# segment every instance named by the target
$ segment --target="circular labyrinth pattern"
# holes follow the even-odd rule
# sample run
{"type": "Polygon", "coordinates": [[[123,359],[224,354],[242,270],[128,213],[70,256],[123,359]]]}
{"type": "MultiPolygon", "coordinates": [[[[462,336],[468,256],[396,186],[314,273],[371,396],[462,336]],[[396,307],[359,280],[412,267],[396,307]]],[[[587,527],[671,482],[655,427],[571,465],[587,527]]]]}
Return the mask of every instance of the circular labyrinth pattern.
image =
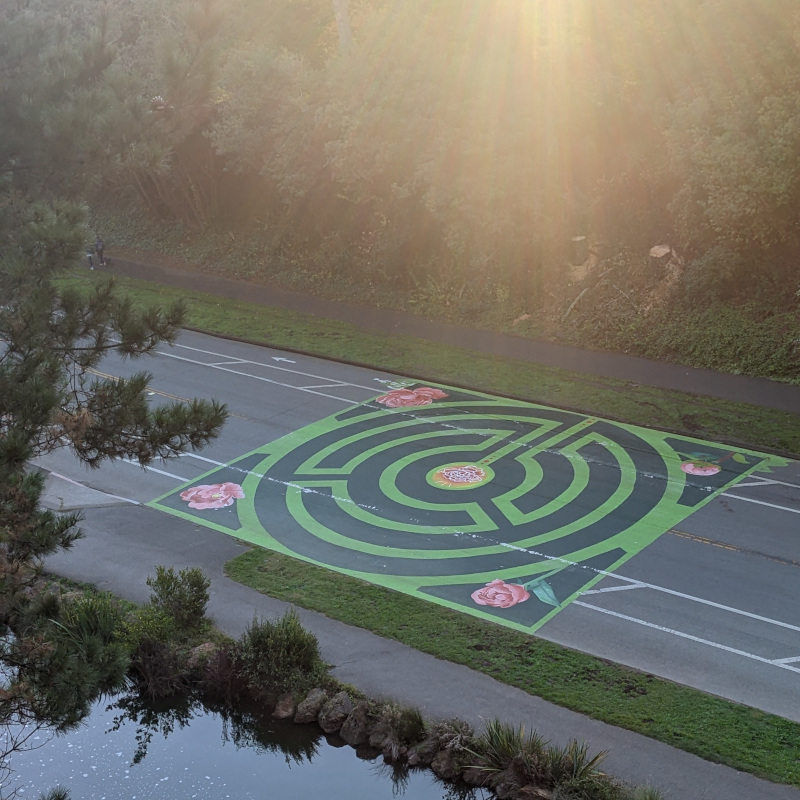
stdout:
{"type": "Polygon", "coordinates": [[[424,387],[395,391],[308,426],[215,471],[156,504],[243,539],[375,582],[532,631],[576,594],[630,557],[766,458],[762,454],[734,452],[708,443],[544,407],[459,390],[424,387]]]}
{"type": "Polygon", "coordinates": [[[374,574],[473,580],[479,576],[529,573],[532,562],[559,559],[579,561],[602,552],[617,551],[631,526],[654,512],[674,485],[668,480],[671,471],[681,476],[679,460],[670,464],[653,444],[626,427],[557,410],[510,403],[454,403],[446,401],[411,409],[390,409],[368,403],[336,417],[336,424],[315,434],[278,457],[270,457],[254,469],[267,477],[258,481],[253,504],[270,534],[291,552],[334,567],[374,574]]]}

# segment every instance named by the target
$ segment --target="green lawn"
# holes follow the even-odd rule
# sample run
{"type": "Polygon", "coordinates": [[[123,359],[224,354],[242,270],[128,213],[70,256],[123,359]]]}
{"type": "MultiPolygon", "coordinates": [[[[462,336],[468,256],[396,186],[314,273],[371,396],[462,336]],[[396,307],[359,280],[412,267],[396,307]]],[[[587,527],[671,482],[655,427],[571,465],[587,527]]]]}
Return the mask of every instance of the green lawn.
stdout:
{"type": "MultiPolygon", "coordinates": [[[[227,564],[230,577],[267,594],[325,614],[475,670],[569,708],[646,735],[706,758],[774,781],[800,786],[800,725],[517,632],[277,554],[256,548],[227,564]]],[[[642,386],[480,354],[423,340],[365,332],[347,324],[128,279],[116,281],[136,303],[167,302],[181,297],[187,304],[189,328],[365,365],[435,382],[462,386],[727,443],[790,454],[800,453],[800,416],[789,413],[642,386]]],[[[103,277],[82,273],[66,280],[83,287],[103,277]]]]}

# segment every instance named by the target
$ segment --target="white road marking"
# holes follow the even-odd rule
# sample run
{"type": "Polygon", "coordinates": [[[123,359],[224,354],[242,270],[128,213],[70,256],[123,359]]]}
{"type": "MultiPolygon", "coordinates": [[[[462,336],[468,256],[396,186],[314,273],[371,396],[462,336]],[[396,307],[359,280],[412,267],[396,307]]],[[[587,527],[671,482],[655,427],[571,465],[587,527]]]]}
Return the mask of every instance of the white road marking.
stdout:
{"type": "Polygon", "coordinates": [[[186,482],[190,479],[170,473],[148,465],[143,467],[138,462],[131,459],[124,458],[120,459],[123,463],[127,463],[144,469],[152,472],[172,478],[182,483],[186,482]]]}
{"type": "MultiPolygon", "coordinates": [[[[243,362],[267,368],[273,370],[281,371],[325,381],[332,380],[322,376],[295,369],[288,368],[261,362],[242,359],[243,362]]],[[[210,355],[218,356],[224,359],[230,359],[230,356],[212,351],[180,344],[175,344],[174,348],[180,348],[210,355]]],[[[366,386],[347,382],[346,385],[364,389],[374,394],[375,388],[371,386],[366,386]]],[[[203,366],[207,366],[207,362],[192,361],[189,359],[183,359],[203,366]]],[[[170,354],[160,350],[156,352],[160,355],[170,355],[170,354]]]]}
{"type": "Polygon", "coordinates": [[[128,498],[108,493],[103,490],[95,489],[81,482],[72,479],[59,473],[51,471],[49,474],[76,486],[97,491],[108,497],[132,504],[137,505],[141,505],[138,501],[128,498]]]}
{"type": "Polygon", "coordinates": [[[581,596],[603,593],[609,593],[629,590],[633,589],[646,588],[645,584],[638,583],[628,585],[588,590],[581,593],[581,596]]]}
{"type": "Polygon", "coordinates": [[[775,659],[773,663],[780,664],[786,664],[791,663],[800,662],[800,656],[791,657],[780,659],[775,659]]]}
{"type": "Polygon", "coordinates": [[[682,638],[741,656],[793,672],[800,673],[800,668],[794,667],[780,660],[771,660],[755,654],[705,639],[673,629],[653,623],[576,600],[571,605],[576,605],[621,619],[682,638]]]}
{"type": "Polygon", "coordinates": [[[728,492],[723,492],[721,496],[765,506],[778,510],[800,514],[800,508],[793,508],[763,501],[732,494],[728,492]]]}
{"type": "Polygon", "coordinates": [[[192,458],[208,463],[221,467],[229,466],[224,462],[220,462],[200,455],[196,453],[180,453],[179,456],[186,458],[192,458]]]}
{"type": "Polygon", "coordinates": [[[762,622],[800,632],[800,626],[794,625],[739,609],[674,590],[625,577],[617,573],[609,573],[598,570],[597,573],[633,584],[632,588],[645,588],[674,596],[724,611],[743,616],[762,622]]]}
{"type": "MultiPolygon", "coordinates": [[[[261,376],[254,375],[223,367],[211,365],[207,363],[167,353],[159,353],[160,355],[205,367],[207,367],[243,377],[260,381],[287,388],[305,392],[319,396],[321,396],[351,405],[355,402],[352,399],[344,398],[310,389],[306,389],[261,376]]],[[[320,378],[325,381],[324,376],[308,376],[311,377],[320,378]]],[[[343,384],[347,386],[357,386],[354,384],[343,384]]],[[[362,388],[370,389],[368,387],[357,387],[362,388]]]]}
{"type": "Polygon", "coordinates": [[[736,486],[752,486],[775,485],[787,486],[788,487],[800,489],[800,484],[782,481],[776,479],[763,477],[755,475],[751,475],[750,478],[759,482],[751,484],[749,483],[741,483],[736,486]]]}

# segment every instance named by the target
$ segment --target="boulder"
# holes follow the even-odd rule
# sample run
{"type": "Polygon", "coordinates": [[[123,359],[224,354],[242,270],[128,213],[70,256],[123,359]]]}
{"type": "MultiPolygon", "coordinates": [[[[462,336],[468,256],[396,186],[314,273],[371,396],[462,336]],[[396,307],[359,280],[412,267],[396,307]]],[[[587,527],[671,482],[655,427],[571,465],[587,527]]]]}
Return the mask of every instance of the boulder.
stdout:
{"type": "Polygon", "coordinates": [[[368,742],[367,726],[368,720],[368,703],[364,701],[358,703],[348,716],[340,728],[339,733],[342,739],[350,745],[354,747],[368,742]]]}
{"type": "Polygon", "coordinates": [[[293,695],[289,692],[282,695],[278,699],[275,708],[272,713],[272,718],[284,720],[292,718],[295,716],[296,708],[293,695]]]}
{"type": "Polygon", "coordinates": [[[472,786],[477,786],[479,787],[485,785],[490,774],[486,770],[479,768],[481,767],[470,766],[463,771],[460,778],[466,783],[472,786]]]}
{"type": "Polygon", "coordinates": [[[379,719],[367,728],[368,740],[370,746],[378,750],[382,749],[385,741],[390,738],[392,733],[391,726],[385,720],[379,719]]]}
{"type": "Polygon", "coordinates": [[[441,779],[451,781],[456,779],[459,775],[461,771],[458,762],[457,754],[451,750],[442,750],[437,753],[430,765],[431,770],[441,779]]]}
{"type": "Polygon", "coordinates": [[[553,796],[553,791],[543,788],[538,788],[530,785],[520,788],[514,795],[515,800],[552,800],[553,796]]]}
{"type": "Polygon", "coordinates": [[[217,648],[215,644],[211,642],[206,642],[194,647],[190,650],[186,660],[186,667],[190,670],[195,670],[208,660],[211,655],[215,652],[217,648]]]}
{"type": "Polygon", "coordinates": [[[433,736],[429,736],[421,742],[415,745],[409,752],[409,763],[413,766],[420,764],[427,766],[430,765],[436,755],[439,751],[439,742],[438,737],[433,736]],[[412,765],[412,758],[414,762],[412,765]]]}
{"type": "Polygon", "coordinates": [[[672,248],[668,245],[658,245],[652,247],[649,253],[650,257],[656,259],[660,259],[664,258],[668,255],[672,255],[672,248]]]}
{"type": "Polygon", "coordinates": [[[381,750],[385,763],[394,763],[400,760],[405,751],[405,749],[401,747],[395,736],[391,735],[385,739],[382,745],[381,750]]]}
{"type": "Polygon", "coordinates": [[[317,716],[317,720],[320,726],[325,733],[334,733],[338,732],[349,715],[354,710],[354,704],[346,691],[340,691],[326,702],[320,710],[317,716]]]}
{"type": "Polygon", "coordinates": [[[322,688],[314,688],[307,696],[304,700],[299,703],[294,719],[295,723],[307,724],[316,721],[320,711],[328,698],[327,694],[322,688]]]}

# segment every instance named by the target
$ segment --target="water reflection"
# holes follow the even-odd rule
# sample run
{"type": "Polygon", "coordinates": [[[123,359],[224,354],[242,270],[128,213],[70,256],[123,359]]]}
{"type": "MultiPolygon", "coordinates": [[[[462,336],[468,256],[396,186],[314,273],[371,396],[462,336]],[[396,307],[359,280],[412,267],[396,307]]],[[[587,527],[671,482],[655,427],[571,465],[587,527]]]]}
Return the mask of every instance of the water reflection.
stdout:
{"type": "Polygon", "coordinates": [[[20,787],[20,797],[33,798],[41,791],[60,785],[70,789],[74,800],[226,800],[262,800],[294,796],[349,800],[365,796],[375,800],[403,797],[413,800],[478,800],[489,795],[441,783],[430,771],[388,766],[374,753],[347,747],[339,738],[325,736],[317,726],[278,722],[248,709],[209,708],[196,700],[185,697],[157,705],[143,702],[137,695],[126,695],[97,704],[84,726],[68,735],[57,737],[36,750],[14,756],[12,785],[20,787]]]}

